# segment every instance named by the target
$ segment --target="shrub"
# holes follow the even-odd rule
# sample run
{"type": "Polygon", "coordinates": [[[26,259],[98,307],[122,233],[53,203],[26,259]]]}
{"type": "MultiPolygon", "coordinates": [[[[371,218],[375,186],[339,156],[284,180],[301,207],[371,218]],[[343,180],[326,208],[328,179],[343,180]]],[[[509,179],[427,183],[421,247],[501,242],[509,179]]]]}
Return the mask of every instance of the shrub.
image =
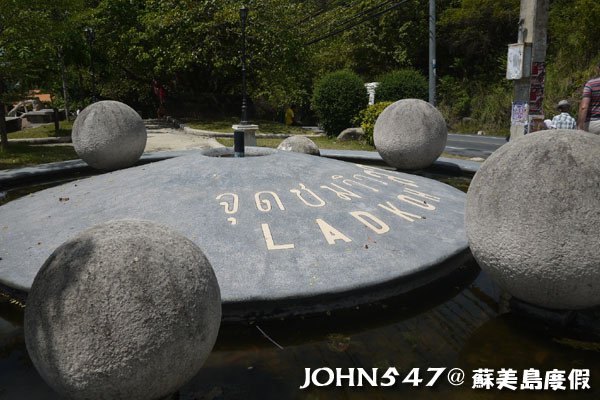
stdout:
{"type": "Polygon", "coordinates": [[[467,82],[465,82],[450,76],[446,76],[439,79],[437,90],[438,92],[438,108],[442,113],[447,121],[454,123],[460,123],[463,119],[469,116],[471,112],[471,97],[467,89],[467,82]]]}
{"type": "Polygon", "coordinates": [[[363,83],[359,76],[350,71],[342,70],[325,75],[315,85],[312,101],[312,108],[316,113],[324,129],[328,136],[336,136],[343,130],[351,126],[353,119],[361,109],[365,107],[368,101],[368,95],[363,83]]]}
{"type": "Polygon", "coordinates": [[[355,124],[360,125],[363,130],[365,135],[365,139],[370,145],[374,145],[373,136],[374,126],[376,121],[378,117],[384,109],[388,106],[394,102],[379,102],[369,106],[365,109],[361,110],[357,118],[355,118],[355,124]]]}
{"type": "Polygon", "coordinates": [[[380,102],[387,101],[395,101],[408,98],[412,98],[424,100],[428,100],[428,81],[422,74],[415,70],[409,69],[403,69],[390,72],[381,76],[378,80],[380,82],[376,90],[376,101],[380,102]]]}

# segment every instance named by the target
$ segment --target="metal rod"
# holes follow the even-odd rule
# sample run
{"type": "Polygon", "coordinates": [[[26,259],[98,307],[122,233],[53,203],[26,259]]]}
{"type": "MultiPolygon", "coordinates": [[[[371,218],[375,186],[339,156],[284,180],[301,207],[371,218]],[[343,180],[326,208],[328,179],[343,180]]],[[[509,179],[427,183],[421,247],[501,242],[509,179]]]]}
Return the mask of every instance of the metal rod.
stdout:
{"type": "Polygon", "coordinates": [[[248,12],[248,8],[244,6],[240,9],[240,13],[242,25],[242,106],[241,125],[248,125],[247,110],[247,98],[246,75],[246,20],[248,12]]]}

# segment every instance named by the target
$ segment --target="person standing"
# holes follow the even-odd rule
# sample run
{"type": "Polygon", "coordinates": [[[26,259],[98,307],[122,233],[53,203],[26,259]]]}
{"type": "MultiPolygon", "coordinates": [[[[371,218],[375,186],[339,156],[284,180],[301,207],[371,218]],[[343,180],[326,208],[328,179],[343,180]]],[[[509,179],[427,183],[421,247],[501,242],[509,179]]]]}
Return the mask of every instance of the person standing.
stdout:
{"type": "Polygon", "coordinates": [[[583,130],[600,135],[600,62],[597,63],[596,70],[596,77],[588,81],[585,85],[583,91],[582,99],[579,110],[578,121],[577,128],[583,130]]]}
{"type": "Polygon", "coordinates": [[[559,110],[560,114],[554,116],[551,122],[551,127],[554,129],[576,129],[577,125],[576,120],[569,114],[570,106],[569,102],[566,100],[560,100],[557,106],[558,111],[559,110]]]}
{"type": "Polygon", "coordinates": [[[285,125],[290,126],[294,124],[295,120],[295,114],[291,105],[286,108],[285,114],[285,118],[284,116],[285,121],[285,125]]]}

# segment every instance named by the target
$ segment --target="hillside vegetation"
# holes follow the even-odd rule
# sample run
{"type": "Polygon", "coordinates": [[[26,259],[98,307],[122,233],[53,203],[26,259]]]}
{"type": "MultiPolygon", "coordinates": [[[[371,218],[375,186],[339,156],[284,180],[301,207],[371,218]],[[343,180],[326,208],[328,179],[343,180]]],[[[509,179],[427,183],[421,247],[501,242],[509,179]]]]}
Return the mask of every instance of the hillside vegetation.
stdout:
{"type": "MultiPolygon", "coordinates": [[[[237,116],[242,88],[240,53],[241,45],[240,2],[231,0],[3,0],[0,5],[0,100],[6,103],[23,96],[28,89],[37,88],[54,93],[54,105],[63,106],[65,90],[71,110],[90,104],[94,89],[98,98],[121,100],[150,116],[156,110],[157,99],[153,92],[153,80],[166,88],[168,112],[181,117],[237,116]],[[92,56],[94,73],[89,70],[92,56]]],[[[393,71],[410,68],[427,77],[428,57],[428,1],[344,0],[247,0],[250,11],[247,24],[248,88],[253,118],[279,118],[284,107],[293,104],[309,119],[314,84],[327,74],[339,70],[353,71],[366,83],[393,71]]],[[[520,0],[437,0],[437,26],[438,106],[455,129],[481,129],[495,133],[509,128],[512,84],[505,79],[507,45],[517,41],[520,0]]],[[[593,74],[593,64],[600,58],[600,26],[596,21],[600,11],[600,2],[593,0],[550,0],[545,108],[550,115],[557,100],[566,98],[577,104],[582,85],[593,74]]]]}

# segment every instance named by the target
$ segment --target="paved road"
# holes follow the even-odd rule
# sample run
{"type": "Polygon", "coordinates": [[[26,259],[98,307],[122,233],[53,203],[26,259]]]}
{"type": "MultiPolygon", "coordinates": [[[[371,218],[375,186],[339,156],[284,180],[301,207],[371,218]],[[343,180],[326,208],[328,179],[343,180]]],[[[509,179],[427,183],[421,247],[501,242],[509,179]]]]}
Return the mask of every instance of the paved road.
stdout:
{"type": "Polygon", "coordinates": [[[503,137],[480,136],[476,135],[452,134],[448,134],[448,138],[445,150],[448,153],[469,157],[477,157],[486,158],[490,155],[497,149],[507,142],[503,137]]]}

